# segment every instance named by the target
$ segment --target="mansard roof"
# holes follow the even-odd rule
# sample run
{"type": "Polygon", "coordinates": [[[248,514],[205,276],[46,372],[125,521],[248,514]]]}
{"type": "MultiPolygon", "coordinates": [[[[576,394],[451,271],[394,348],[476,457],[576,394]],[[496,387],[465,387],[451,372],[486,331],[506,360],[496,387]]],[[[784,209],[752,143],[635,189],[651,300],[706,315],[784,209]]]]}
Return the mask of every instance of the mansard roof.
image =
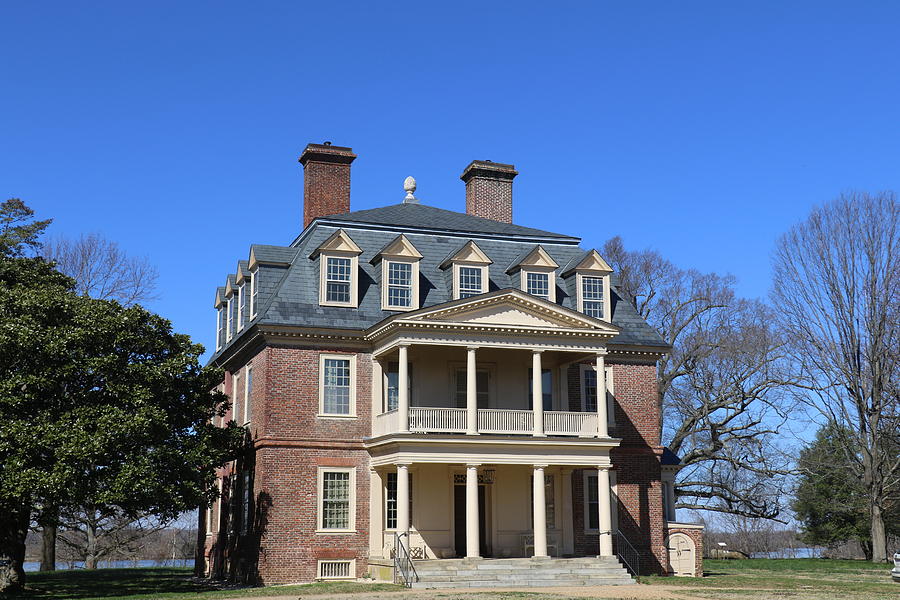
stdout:
{"type": "MultiPolygon", "coordinates": [[[[452,276],[440,265],[472,242],[492,262],[487,266],[490,292],[520,286],[515,271],[508,268],[535,253],[538,244],[548,260],[564,266],[557,270],[556,304],[565,309],[576,310],[576,278],[561,276],[565,270],[581,264],[595,252],[578,246],[578,238],[502,223],[423,205],[406,204],[325,217],[314,220],[289,247],[252,245],[249,268],[261,267],[262,271],[258,316],[250,323],[268,326],[302,327],[363,331],[398,313],[382,309],[380,286],[381,268],[375,256],[398,243],[400,234],[422,257],[419,261],[419,306],[424,309],[453,301],[452,276]],[[336,241],[341,230],[359,250],[358,265],[359,304],[357,308],[319,306],[319,262],[316,251],[329,240],[336,241]]],[[[620,332],[608,343],[631,347],[652,347],[665,350],[669,347],[616,290],[617,276],[611,275],[612,324],[620,332]]]]}

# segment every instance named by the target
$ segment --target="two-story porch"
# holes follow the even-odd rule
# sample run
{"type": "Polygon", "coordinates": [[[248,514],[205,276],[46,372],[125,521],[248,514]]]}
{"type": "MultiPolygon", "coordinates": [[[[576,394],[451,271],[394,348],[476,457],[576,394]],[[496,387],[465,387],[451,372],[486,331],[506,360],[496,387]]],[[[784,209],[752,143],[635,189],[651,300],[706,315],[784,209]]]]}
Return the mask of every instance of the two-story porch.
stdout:
{"type": "Polygon", "coordinates": [[[609,450],[620,443],[609,435],[605,343],[618,333],[611,325],[512,289],[393,317],[370,332],[376,343],[372,385],[372,434],[366,444],[371,456],[370,556],[389,558],[397,532],[409,532],[409,548],[418,558],[558,556],[573,556],[576,536],[587,531],[597,536],[597,547],[591,555],[613,556],[613,534],[609,450]],[[569,366],[586,363],[581,389],[569,390],[569,366]],[[573,493],[576,489],[583,500],[577,525],[573,507],[573,493]]]}

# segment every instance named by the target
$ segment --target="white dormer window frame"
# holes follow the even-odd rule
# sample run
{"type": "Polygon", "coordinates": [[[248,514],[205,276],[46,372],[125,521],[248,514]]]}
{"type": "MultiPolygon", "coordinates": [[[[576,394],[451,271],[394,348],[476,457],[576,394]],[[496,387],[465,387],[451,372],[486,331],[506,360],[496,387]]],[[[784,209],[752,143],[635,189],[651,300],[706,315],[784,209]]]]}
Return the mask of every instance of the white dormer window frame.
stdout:
{"type": "Polygon", "coordinates": [[[596,272],[592,271],[578,271],[576,274],[577,297],[578,311],[593,317],[601,319],[608,322],[611,321],[610,284],[610,280],[609,273],[596,272]],[[586,296],[586,286],[591,285],[592,290],[594,287],[593,280],[599,280],[600,290],[600,297],[598,298],[593,294],[589,297],[586,296]],[[601,314],[598,316],[589,312],[594,302],[601,302],[601,314]]]}
{"type": "Polygon", "coordinates": [[[251,320],[257,316],[258,306],[258,281],[259,269],[257,268],[250,273],[250,311],[249,315],[251,320]]]}
{"type": "Polygon", "coordinates": [[[217,351],[221,349],[223,344],[223,339],[225,331],[225,315],[223,306],[221,304],[217,307],[216,322],[216,349],[217,351]]]}
{"type": "Polygon", "coordinates": [[[530,267],[528,268],[522,268],[520,273],[521,283],[521,289],[527,293],[547,300],[552,303],[556,303],[556,278],[555,269],[530,267]],[[535,278],[541,279],[546,278],[547,284],[547,294],[536,293],[533,285],[530,285],[535,278]],[[529,276],[533,276],[530,282],[529,276]]]}
{"type": "Polygon", "coordinates": [[[453,277],[454,299],[470,297],[487,292],[489,274],[488,269],[488,265],[470,262],[455,262],[453,265],[453,277]],[[478,271],[479,287],[472,286],[469,274],[473,274],[478,271]],[[463,277],[466,276],[465,287],[463,277]]]}
{"type": "Polygon", "coordinates": [[[234,332],[234,313],[232,304],[233,296],[229,296],[226,301],[226,341],[230,341],[232,339],[234,332]]]}
{"type": "Polygon", "coordinates": [[[244,326],[244,317],[246,313],[246,303],[245,284],[241,283],[238,287],[237,292],[237,331],[240,332],[244,326]]]}
{"type": "Polygon", "coordinates": [[[362,251],[343,230],[339,229],[317,248],[311,258],[318,258],[319,264],[319,305],[324,306],[347,307],[358,308],[358,257],[362,251]],[[337,299],[328,292],[335,292],[339,289],[347,289],[347,300],[337,299]]]}
{"type": "Polygon", "coordinates": [[[418,309],[419,305],[419,259],[411,257],[394,257],[382,259],[382,310],[407,311],[418,309]],[[403,300],[405,290],[408,294],[408,300],[406,304],[397,301],[398,299],[403,300]],[[408,272],[409,280],[405,282],[403,277],[404,271],[408,272]]]}

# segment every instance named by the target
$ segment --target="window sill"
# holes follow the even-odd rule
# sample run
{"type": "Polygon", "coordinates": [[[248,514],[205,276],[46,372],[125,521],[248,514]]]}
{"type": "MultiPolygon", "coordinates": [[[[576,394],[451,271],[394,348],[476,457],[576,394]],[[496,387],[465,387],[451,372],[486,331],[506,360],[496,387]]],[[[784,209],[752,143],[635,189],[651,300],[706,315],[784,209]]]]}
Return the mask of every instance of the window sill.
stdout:
{"type": "Polygon", "coordinates": [[[342,303],[334,302],[320,301],[319,305],[329,307],[336,307],[355,308],[358,306],[353,303],[342,303]]]}
{"type": "Polygon", "coordinates": [[[347,535],[359,533],[354,529],[318,529],[314,532],[318,535],[347,535]]]}
{"type": "Polygon", "coordinates": [[[391,306],[383,305],[381,310],[388,311],[409,312],[417,309],[413,306],[391,306]]]}
{"type": "Polygon", "coordinates": [[[345,420],[346,419],[358,419],[357,415],[330,414],[322,413],[316,414],[316,418],[345,420]]]}

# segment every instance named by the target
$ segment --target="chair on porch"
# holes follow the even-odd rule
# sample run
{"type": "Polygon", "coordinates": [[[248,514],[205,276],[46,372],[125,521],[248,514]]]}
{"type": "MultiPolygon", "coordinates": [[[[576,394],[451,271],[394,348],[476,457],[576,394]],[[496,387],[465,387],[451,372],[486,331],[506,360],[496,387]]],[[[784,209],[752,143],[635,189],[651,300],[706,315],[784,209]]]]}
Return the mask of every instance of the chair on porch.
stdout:
{"type": "MultiPolygon", "coordinates": [[[[523,555],[527,557],[534,554],[534,536],[532,532],[527,534],[522,534],[523,555]],[[531,552],[529,555],[529,548],[531,552]]],[[[548,555],[557,558],[559,557],[558,544],[555,534],[547,533],[547,547],[548,555]]]]}

